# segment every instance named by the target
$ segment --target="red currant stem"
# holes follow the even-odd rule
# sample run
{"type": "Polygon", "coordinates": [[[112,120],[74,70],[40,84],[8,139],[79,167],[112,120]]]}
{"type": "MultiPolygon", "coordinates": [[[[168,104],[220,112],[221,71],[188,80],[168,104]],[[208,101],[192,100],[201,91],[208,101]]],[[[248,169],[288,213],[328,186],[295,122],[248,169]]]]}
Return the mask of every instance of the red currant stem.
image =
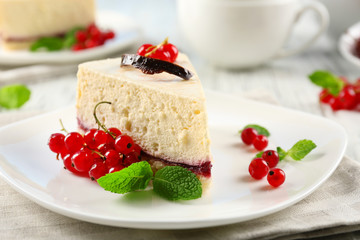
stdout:
{"type": "Polygon", "coordinates": [[[168,44],[168,37],[166,37],[163,42],[162,42],[156,46],[149,47],[147,50],[151,49],[152,47],[153,49],[151,51],[145,54],[145,57],[148,57],[154,53],[162,46],[168,44]]]}
{"type": "Polygon", "coordinates": [[[103,159],[106,160],[106,157],[104,155],[97,151],[93,150],[91,150],[93,154],[94,153],[98,155],[103,159]]]}
{"type": "Polygon", "coordinates": [[[60,156],[59,152],[56,156],[56,160],[59,160],[59,154],[60,156]]]}
{"type": "Polygon", "coordinates": [[[64,131],[67,135],[69,133],[64,126],[61,119],[59,119],[62,129],[59,131],[64,131]]]}
{"type": "Polygon", "coordinates": [[[100,127],[114,139],[116,138],[115,135],[108,130],[105,125],[101,123],[97,117],[96,112],[97,107],[101,104],[105,104],[104,103],[112,105],[111,104],[113,103],[106,101],[102,101],[100,102],[95,105],[93,115],[99,127],[100,129],[100,127]]]}

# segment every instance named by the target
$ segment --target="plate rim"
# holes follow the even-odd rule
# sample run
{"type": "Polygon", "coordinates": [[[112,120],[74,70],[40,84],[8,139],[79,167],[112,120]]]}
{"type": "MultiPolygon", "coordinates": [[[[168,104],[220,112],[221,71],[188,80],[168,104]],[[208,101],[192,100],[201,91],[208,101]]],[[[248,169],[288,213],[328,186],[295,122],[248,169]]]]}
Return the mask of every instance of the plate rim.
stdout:
{"type": "MultiPolygon", "coordinates": [[[[305,198],[312,193],[324,183],[334,172],[343,158],[348,142],[348,138],[345,130],[341,125],[331,120],[324,117],[297,110],[287,108],[280,106],[248,99],[231,94],[227,94],[211,90],[205,90],[206,95],[215,95],[233,99],[235,99],[259,105],[266,105],[273,108],[292,112],[313,118],[317,118],[322,121],[327,121],[328,123],[338,127],[338,129],[344,137],[344,142],[338,157],[326,174],[321,180],[313,184],[305,191],[298,194],[296,198],[293,197],[289,200],[282,202],[280,206],[276,204],[269,208],[264,209],[254,214],[246,216],[238,216],[226,217],[228,216],[213,217],[205,219],[175,220],[170,221],[168,220],[143,220],[141,221],[132,219],[104,217],[79,211],[75,209],[69,209],[36,197],[31,194],[28,189],[22,189],[21,184],[17,184],[8,177],[6,172],[4,173],[2,168],[0,168],[0,175],[12,188],[32,201],[47,209],[59,214],[76,219],[88,222],[104,225],[120,227],[125,227],[137,229],[152,229],[156,230],[185,229],[195,229],[218,226],[243,222],[266,216],[282,210],[297,203],[305,198]]],[[[0,128],[0,132],[4,130],[30,121],[73,109],[76,105],[72,105],[60,109],[39,115],[18,121],[4,126],[0,128]]]]}

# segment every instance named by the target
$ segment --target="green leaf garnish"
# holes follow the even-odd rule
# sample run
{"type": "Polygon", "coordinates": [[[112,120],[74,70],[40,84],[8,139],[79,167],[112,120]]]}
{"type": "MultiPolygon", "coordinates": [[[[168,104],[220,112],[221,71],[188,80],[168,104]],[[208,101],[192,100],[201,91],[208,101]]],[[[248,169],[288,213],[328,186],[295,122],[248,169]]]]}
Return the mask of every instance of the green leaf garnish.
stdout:
{"type": "Polygon", "coordinates": [[[0,106],[8,109],[12,109],[19,108],[23,105],[29,100],[31,94],[30,90],[24,85],[16,84],[15,85],[11,85],[5,86],[0,89],[0,106]]]}
{"type": "Polygon", "coordinates": [[[153,188],[156,193],[161,196],[169,200],[189,200],[193,199],[200,198],[202,194],[202,188],[201,183],[194,173],[186,169],[179,166],[167,166],[160,170],[156,173],[153,182],[153,188]]]}
{"type": "Polygon", "coordinates": [[[137,190],[141,190],[145,189],[148,185],[153,175],[151,167],[149,163],[145,161],[141,161],[143,162],[134,163],[128,167],[123,169],[120,171],[108,174],[102,177],[97,180],[98,184],[106,190],[114,193],[118,193],[122,194],[130,192],[137,190]]]}
{"type": "Polygon", "coordinates": [[[281,147],[277,147],[277,152],[279,156],[279,161],[283,160],[285,158],[287,154],[287,152],[283,149],[281,147]]]}
{"type": "Polygon", "coordinates": [[[331,95],[336,96],[338,95],[343,88],[345,84],[340,78],[327,71],[316,71],[307,77],[315,84],[323,88],[328,90],[331,95]]]}
{"type": "Polygon", "coordinates": [[[243,129],[238,131],[240,134],[244,129],[248,128],[252,128],[256,130],[259,135],[265,135],[263,136],[269,137],[270,135],[269,131],[265,128],[259,125],[253,124],[250,124],[246,125],[243,129]]]}
{"type": "Polygon", "coordinates": [[[264,151],[262,151],[258,152],[255,156],[254,159],[257,158],[261,158],[264,151]]]}
{"type": "Polygon", "coordinates": [[[298,161],[302,159],[315,148],[316,148],[316,144],[313,141],[304,139],[299,141],[289,150],[288,150],[287,154],[295,160],[298,161]]]}
{"type": "Polygon", "coordinates": [[[84,30],[86,28],[80,27],[74,27],[74,28],[67,32],[63,41],[63,47],[66,48],[70,48],[75,44],[77,40],[76,39],[76,35],[75,37],[76,32],[80,30],[84,30]]]}
{"type": "Polygon", "coordinates": [[[34,52],[42,50],[53,51],[57,51],[62,49],[63,47],[63,39],[56,37],[43,37],[45,38],[41,38],[31,45],[30,50],[34,52]]]}

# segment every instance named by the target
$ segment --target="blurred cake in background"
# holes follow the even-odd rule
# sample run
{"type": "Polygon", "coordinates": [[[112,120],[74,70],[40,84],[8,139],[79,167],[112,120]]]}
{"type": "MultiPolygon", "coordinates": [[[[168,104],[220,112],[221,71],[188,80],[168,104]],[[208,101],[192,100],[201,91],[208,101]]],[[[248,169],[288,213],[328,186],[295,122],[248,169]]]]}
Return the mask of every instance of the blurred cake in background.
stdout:
{"type": "Polygon", "coordinates": [[[75,27],[85,27],[94,22],[95,22],[95,4],[94,0],[0,0],[0,29],[1,43],[4,48],[10,50],[27,49],[34,42],[41,37],[60,36],[64,34],[71,29],[75,27]]]}

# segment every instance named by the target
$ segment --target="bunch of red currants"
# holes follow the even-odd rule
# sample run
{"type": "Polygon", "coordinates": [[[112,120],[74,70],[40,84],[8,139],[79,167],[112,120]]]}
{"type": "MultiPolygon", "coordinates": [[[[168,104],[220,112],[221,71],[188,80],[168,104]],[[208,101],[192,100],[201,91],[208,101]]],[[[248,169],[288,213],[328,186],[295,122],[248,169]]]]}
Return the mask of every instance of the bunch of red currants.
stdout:
{"type": "Polygon", "coordinates": [[[138,49],[137,54],[143,56],[157,59],[170,62],[175,62],[178,55],[178,50],[176,46],[170,43],[168,43],[168,38],[166,38],[163,42],[158,45],[146,44],[144,44],[138,49]]]}
{"type": "Polygon", "coordinates": [[[66,135],[59,133],[55,133],[50,136],[48,143],[50,150],[59,155],[63,161],[64,165],[64,168],[76,174],[83,175],[88,175],[93,181],[109,173],[119,171],[133,163],[141,161],[141,149],[138,145],[134,143],[133,139],[127,135],[121,133],[120,129],[114,128],[109,128],[106,132],[102,130],[94,129],[87,130],[83,136],[77,132],[71,132],[66,135]]]}

